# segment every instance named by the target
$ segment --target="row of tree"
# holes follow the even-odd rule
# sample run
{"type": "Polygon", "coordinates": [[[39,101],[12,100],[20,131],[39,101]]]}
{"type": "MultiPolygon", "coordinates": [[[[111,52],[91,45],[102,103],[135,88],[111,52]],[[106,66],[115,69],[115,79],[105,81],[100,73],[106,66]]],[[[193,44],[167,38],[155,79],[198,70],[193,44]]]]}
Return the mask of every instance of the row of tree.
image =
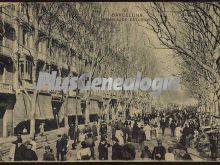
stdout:
{"type": "Polygon", "coordinates": [[[138,6],[146,15],[146,21],[143,26],[149,30],[153,31],[160,43],[161,47],[172,50],[181,70],[180,77],[181,75],[182,82],[187,89],[189,94],[198,99],[200,105],[214,102],[218,103],[220,99],[220,81],[219,68],[220,46],[220,2],[208,2],[202,3],[198,2],[184,3],[179,2],[165,3],[159,2],[161,3],[150,3],[138,5],[138,6]]]}
{"type": "MultiPolygon", "coordinates": [[[[55,46],[65,50],[58,56],[64,56],[67,58],[66,63],[68,67],[67,75],[60,75],[63,76],[71,76],[74,74],[79,76],[86,72],[92,72],[94,77],[100,76],[105,77],[121,77],[126,78],[129,76],[136,75],[137,71],[141,72],[145,75],[154,75],[157,71],[157,66],[155,57],[143,44],[143,39],[142,35],[136,35],[135,29],[138,28],[130,23],[112,22],[102,18],[108,16],[110,8],[108,7],[107,3],[88,3],[46,2],[24,2],[15,4],[15,12],[24,14],[22,15],[16,15],[14,19],[27,29],[33,40],[31,55],[34,59],[34,63],[32,71],[33,83],[35,85],[38,73],[38,69],[37,61],[39,53],[39,44],[43,42],[47,43],[47,59],[56,58],[56,51],[55,46]],[[76,70],[72,71],[73,65],[76,70]],[[74,63],[69,62],[74,60],[74,63]]],[[[142,106],[142,108],[146,108],[146,106],[151,101],[149,93],[141,92],[124,91],[122,92],[116,92],[117,97],[124,98],[126,95],[127,101],[123,104],[134,104],[142,106]]],[[[39,91],[33,89],[33,95],[30,97],[27,91],[24,89],[25,94],[28,95],[31,103],[31,129],[30,133],[35,134],[35,117],[36,101],[39,91]]],[[[83,94],[83,95],[89,105],[90,98],[93,94],[92,91],[83,94]]],[[[110,110],[109,105],[113,95],[114,91],[110,92],[110,97],[105,107],[107,110],[107,115],[110,110]]],[[[68,114],[65,114],[65,125],[68,129],[68,114]]],[[[77,98],[80,102],[80,91],[76,91],[77,98]]],[[[41,71],[45,71],[47,67],[46,63],[45,64],[41,71]]],[[[16,57],[19,51],[19,47],[13,56],[16,57]]],[[[67,107],[68,99],[65,99],[65,107],[67,107]]],[[[16,59],[15,61],[15,66],[17,66],[16,59]]],[[[47,63],[51,63],[49,59],[47,63]]],[[[19,40],[17,45],[20,45],[19,40]]],[[[23,86],[22,81],[20,85],[23,86]]],[[[69,94],[65,96],[68,98],[69,94]]]]}

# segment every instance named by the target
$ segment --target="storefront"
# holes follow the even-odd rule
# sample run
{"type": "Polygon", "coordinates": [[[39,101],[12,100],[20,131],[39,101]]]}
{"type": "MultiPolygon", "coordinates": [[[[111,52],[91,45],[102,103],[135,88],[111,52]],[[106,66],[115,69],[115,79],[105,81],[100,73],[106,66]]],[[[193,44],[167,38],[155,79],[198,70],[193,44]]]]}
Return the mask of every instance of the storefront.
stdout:
{"type": "MultiPolygon", "coordinates": [[[[22,133],[20,134],[27,133],[27,135],[30,131],[31,108],[31,99],[33,98],[33,94],[31,93],[27,94],[21,93],[17,95],[16,99],[16,103],[15,103],[13,116],[14,120],[13,119],[14,132],[15,134],[22,133]]],[[[52,108],[51,99],[51,95],[49,94],[38,94],[36,99],[35,106],[35,129],[36,133],[39,133],[39,128],[41,124],[44,124],[45,131],[52,130],[50,129],[55,129],[54,124],[55,120],[52,108]]]]}
{"type": "Polygon", "coordinates": [[[44,126],[44,130],[47,131],[53,130],[56,129],[56,122],[55,117],[54,115],[52,105],[52,101],[51,103],[52,98],[50,94],[38,94],[37,97],[36,102],[36,106],[35,115],[36,123],[35,127],[36,129],[36,133],[40,132],[40,125],[43,124],[44,126]]]}
{"type": "Polygon", "coordinates": [[[63,102],[63,103],[59,112],[59,122],[62,123],[63,123],[63,120],[65,116],[68,116],[68,124],[70,125],[72,123],[76,123],[77,120],[78,124],[82,124],[84,123],[83,112],[82,114],[81,104],[81,100],[78,98],[77,100],[75,97],[71,97],[71,99],[69,96],[68,101],[63,102]]]}
{"type": "Polygon", "coordinates": [[[13,119],[14,134],[22,133],[25,128],[26,128],[28,133],[30,130],[30,118],[31,114],[30,103],[29,99],[27,95],[23,93],[21,93],[16,96],[16,101],[13,112],[13,119]]]}
{"type": "Polygon", "coordinates": [[[15,102],[15,95],[11,94],[0,94],[0,137],[5,137],[13,135],[13,110],[15,102]]]}
{"type": "Polygon", "coordinates": [[[100,116],[100,113],[101,109],[100,109],[98,100],[92,100],[92,98],[89,102],[88,106],[87,104],[87,108],[86,110],[88,111],[89,115],[89,121],[91,122],[98,121],[98,116],[100,116]]]}

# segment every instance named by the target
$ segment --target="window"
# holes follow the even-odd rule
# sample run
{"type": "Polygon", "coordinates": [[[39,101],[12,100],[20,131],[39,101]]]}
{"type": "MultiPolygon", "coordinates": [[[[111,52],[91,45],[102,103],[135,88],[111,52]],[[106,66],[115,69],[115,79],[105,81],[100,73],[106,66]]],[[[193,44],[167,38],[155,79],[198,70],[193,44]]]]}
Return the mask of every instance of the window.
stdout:
{"type": "Polygon", "coordinates": [[[38,51],[41,52],[43,51],[42,44],[42,42],[39,42],[38,47],[38,51]]]}
{"type": "Polygon", "coordinates": [[[33,45],[32,40],[32,36],[33,35],[29,34],[27,36],[26,42],[27,40],[26,46],[31,49],[33,45]]]}
{"type": "Polygon", "coordinates": [[[25,75],[24,72],[25,74],[24,69],[24,64],[23,60],[20,64],[20,75],[22,79],[26,76],[25,75]]]}
{"type": "Polygon", "coordinates": [[[24,28],[23,30],[22,39],[22,45],[27,46],[27,32],[24,28]]]}
{"type": "Polygon", "coordinates": [[[29,60],[26,58],[22,59],[19,61],[19,68],[20,78],[22,79],[31,81],[32,79],[32,64],[31,60],[29,60]]]}
{"type": "Polygon", "coordinates": [[[25,11],[25,7],[24,4],[21,3],[20,7],[20,11],[23,15],[25,11]]]}
{"type": "Polygon", "coordinates": [[[32,78],[32,62],[27,60],[26,63],[26,78],[27,80],[31,80],[32,78]]]}

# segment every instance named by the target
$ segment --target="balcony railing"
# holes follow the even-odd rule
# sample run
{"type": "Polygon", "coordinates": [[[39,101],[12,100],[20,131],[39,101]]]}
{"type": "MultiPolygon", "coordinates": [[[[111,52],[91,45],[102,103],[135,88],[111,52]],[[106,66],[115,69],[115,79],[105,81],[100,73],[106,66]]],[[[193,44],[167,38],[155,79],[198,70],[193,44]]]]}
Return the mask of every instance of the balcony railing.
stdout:
{"type": "Polygon", "coordinates": [[[46,53],[40,52],[38,52],[38,59],[45,61],[46,61],[47,57],[46,53]]]}
{"type": "Polygon", "coordinates": [[[14,22],[13,16],[14,17],[15,17],[15,13],[12,11],[7,10],[3,8],[2,11],[1,13],[0,11],[1,16],[2,14],[2,19],[6,22],[10,23],[8,24],[13,24],[14,22]]]}
{"type": "Polygon", "coordinates": [[[2,38],[4,39],[0,42],[0,53],[8,57],[11,57],[13,50],[13,41],[6,38],[2,38]]]}
{"type": "Polygon", "coordinates": [[[30,55],[31,57],[32,53],[30,48],[29,48],[25,45],[20,45],[20,50],[24,53],[22,54],[29,55],[30,55]]]}
{"type": "Polygon", "coordinates": [[[0,93],[13,93],[13,89],[12,91],[13,88],[13,85],[12,84],[4,83],[0,83],[0,93]]]}

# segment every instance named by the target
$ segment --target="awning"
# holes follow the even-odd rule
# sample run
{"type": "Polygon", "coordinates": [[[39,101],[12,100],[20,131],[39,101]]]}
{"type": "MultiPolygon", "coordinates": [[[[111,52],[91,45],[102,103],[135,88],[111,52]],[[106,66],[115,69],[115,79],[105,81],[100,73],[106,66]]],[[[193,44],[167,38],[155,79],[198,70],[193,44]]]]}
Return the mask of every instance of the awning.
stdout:
{"type": "Polygon", "coordinates": [[[100,109],[98,105],[98,101],[92,100],[90,100],[90,104],[89,104],[87,109],[89,112],[89,114],[99,114],[101,110],[100,109]]]}
{"type": "Polygon", "coordinates": [[[18,94],[16,98],[16,102],[14,108],[14,117],[13,124],[16,128],[16,125],[23,121],[31,119],[30,118],[31,113],[30,108],[30,102],[28,98],[29,97],[24,94],[18,94]]]}
{"type": "Polygon", "coordinates": [[[75,114],[80,115],[82,115],[81,104],[81,103],[80,99],[75,100],[77,99],[75,98],[68,98],[67,108],[67,112],[68,116],[77,115],[75,114]]]}
{"type": "Polygon", "coordinates": [[[51,100],[51,96],[45,95],[39,95],[37,96],[36,105],[36,113],[35,115],[36,119],[53,119],[54,117],[52,107],[51,100]]]}
{"type": "Polygon", "coordinates": [[[76,98],[68,98],[68,104],[67,102],[63,102],[63,103],[59,111],[59,122],[61,122],[65,115],[66,113],[69,117],[70,116],[76,115],[76,104],[78,105],[77,109],[77,115],[83,115],[82,113],[80,99],[76,100],[76,98]],[[78,101],[78,104],[77,103],[78,101]]]}
{"type": "Polygon", "coordinates": [[[1,94],[0,97],[0,109],[7,109],[5,108],[9,109],[13,109],[15,104],[16,100],[15,94],[8,94],[4,93],[6,94],[1,94]]]}

